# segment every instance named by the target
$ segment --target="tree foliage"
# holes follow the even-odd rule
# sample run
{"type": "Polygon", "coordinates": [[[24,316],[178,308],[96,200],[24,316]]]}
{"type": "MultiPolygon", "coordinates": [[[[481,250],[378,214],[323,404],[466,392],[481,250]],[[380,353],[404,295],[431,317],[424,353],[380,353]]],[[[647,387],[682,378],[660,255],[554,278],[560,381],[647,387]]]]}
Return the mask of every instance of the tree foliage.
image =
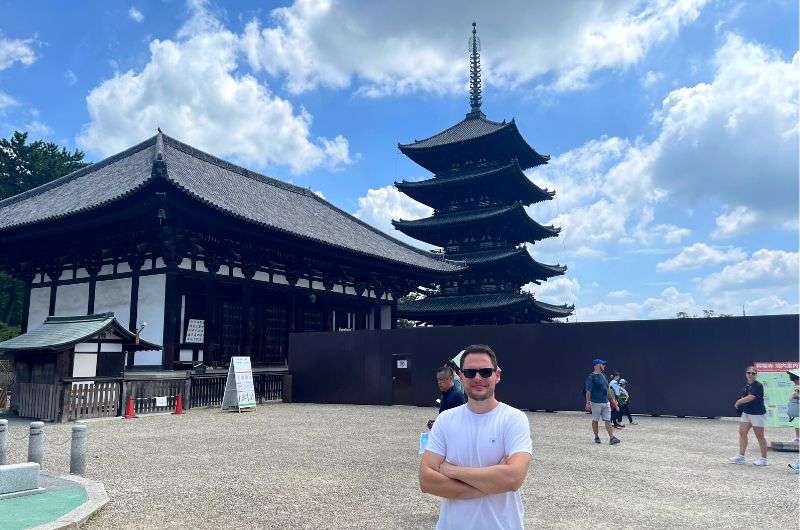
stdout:
{"type": "MultiPolygon", "coordinates": [[[[84,159],[84,153],[79,150],[70,151],[53,143],[39,140],[27,144],[28,133],[16,131],[10,138],[0,138],[0,200],[19,194],[89,165],[84,159]]],[[[0,341],[4,340],[18,334],[22,319],[23,283],[0,271],[0,341]]]]}

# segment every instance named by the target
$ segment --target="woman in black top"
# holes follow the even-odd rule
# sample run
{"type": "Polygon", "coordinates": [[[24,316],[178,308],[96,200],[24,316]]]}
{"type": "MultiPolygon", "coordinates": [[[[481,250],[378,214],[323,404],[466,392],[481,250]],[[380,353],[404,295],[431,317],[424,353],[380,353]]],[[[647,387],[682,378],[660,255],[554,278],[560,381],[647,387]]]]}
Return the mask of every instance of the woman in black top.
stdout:
{"type": "Polygon", "coordinates": [[[764,423],[766,412],[763,385],[756,380],[757,371],[753,365],[747,367],[745,374],[747,383],[742,392],[742,396],[733,404],[740,414],[739,433],[739,453],[730,459],[730,463],[741,464],[745,462],[745,454],[748,443],[748,433],[752,427],[760,448],[761,456],[752,463],[757,466],[767,466],[767,442],[764,435],[764,423]]]}

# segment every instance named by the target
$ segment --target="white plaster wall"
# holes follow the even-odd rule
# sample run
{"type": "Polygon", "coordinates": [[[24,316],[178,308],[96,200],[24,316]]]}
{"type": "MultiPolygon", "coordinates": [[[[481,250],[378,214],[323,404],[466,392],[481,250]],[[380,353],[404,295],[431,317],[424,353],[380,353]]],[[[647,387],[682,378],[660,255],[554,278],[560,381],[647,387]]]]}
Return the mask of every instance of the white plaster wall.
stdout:
{"type": "Polygon", "coordinates": [[[297,288],[298,287],[308,288],[310,286],[309,284],[309,280],[307,279],[299,279],[297,284],[297,288]]]}
{"type": "Polygon", "coordinates": [[[59,278],[59,280],[64,281],[73,279],[73,270],[71,269],[67,269],[63,270],[59,278]]]}
{"type": "Polygon", "coordinates": [[[31,288],[30,301],[30,305],[28,317],[28,324],[27,328],[29,331],[40,327],[48,315],[49,305],[50,287],[31,288]]]}
{"type": "Polygon", "coordinates": [[[127,262],[123,261],[118,263],[117,264],[117,273],[126,273],[131,272],[131,270],[130,266],[127,262]]]}
{"type": "Polygon", "coordinates": [[[89,275],[85,268],[78,268],[76,272],[76,274],[75,278],[78,279],[87,278],[90,276],[89,275]]]}
{"type": "Polygon", "coordinates": [[[391,329],[391,306],[387,305],[383,305],[381,308],[381,329],[391,329]]]}
{"type": "Polygon", "coordinates": [[[98,274],[99,276],[109,275],[113,274],[113,264],[105,264],[104,266],[103,264],[98,274]]]}
{"type": "Polygon", "coordinates": [[[79,353],[95,353],[98,351],[98,347],[97,343],[77,343],[73,348],[74,352],[79,353]]]}
{"type": "Polygon", "coordinates": [[[122,344],[118,343],[100,343],[100,352],[122,352],[122,344]]]}
{"type": "Polygon", "coordinates": [[[279,284],[288,285],[288,281],[287,281],[285,276],[280,274],[273,274],[273,283],[279,284]]]}
{"type": "Polygon", "coordinates": [[[325,289],[323,284],[322,281],[314,280],[312,283],[312,288],[314,289],[323,290],[325,289]]]}
{"type": "MultiPolygon", "coordinates": [[[[140,279],[138,301],[138,320],[148,324],[141,333],[141,339],[163,346],[164,334],[164,317],[166,276],[163,274],[142,276],[140,279]]],[[[135,353],[134,365],[161,365],[162,353],[159,349],[154,351],[141,351],[135,353]]]]}
{"type": "Polygon", "coordinates": [[[191,269],[191,259],[187,258],[183,258],[179,264],[179,268],[184,269],[191,269]]]}
{"type": "Polygon", "coordinates": [[[73,372],[72,377],[96,377],[97,359],[97,353],[74,353],[73,372]]]}
{"type": "Polygon", "coordinates": [[[229,266],[227,265],[221,265],[218,271],[217,270],[217,274],[227,276],[229,275],[229,266]]]}
{"type": "Polygon", "coordinates": [[[266,273],[262,271],[257,271],[254,276],[254,279],[260,281],[268,282],[269,280],[269,275],[266,273]]]}
{"type": "Polygon", "coordinates": [[[80,283],[78,284],[71,284],[58,286],[56,295],[55,316],[74,316],[87,315],[89,287],[89,283],[80,283]]]}
{"type": "Polygon", "coordinates": [[[203,260],[197,260],[195,266],[195,270],[201,272],[207,272],[208,270],[203,260]]]}
{"type": "Polygon", "coordinates": [[[130,302],[131,278],[121,278],[119,279],[96,281],[95,302],[95,313],[113,312],[117,320],[123,327],[128,328],[129,324],[130,310],[130,302]]]}
{"type": "Polygon", "coordinates": [[[154,268],[163,268],[165,267],[165,263],[163,259],[164,258],[156,258],[154,264],[154,268]]]}
{"type": "Polygon", "coordinates": [[[233,270],[233,276],[239,278],[244,278],[244,275],[240,267],[234,267],[233,270]]]}

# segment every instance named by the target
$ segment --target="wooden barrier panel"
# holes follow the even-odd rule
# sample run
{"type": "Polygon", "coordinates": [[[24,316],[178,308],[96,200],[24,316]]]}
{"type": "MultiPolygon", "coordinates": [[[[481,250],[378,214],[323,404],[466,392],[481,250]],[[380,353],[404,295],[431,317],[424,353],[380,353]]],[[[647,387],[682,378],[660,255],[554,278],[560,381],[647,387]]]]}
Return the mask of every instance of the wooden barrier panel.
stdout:
{"type": "Polygon", "coordinates": [[[56,386],[52,384],[20,383],[16,385],[19,396],[19,416],[24,417],[35,418],[44,421],[51,421],[55,420],[57,411],[56,386]]]}
{"type": "Polygon", "coordinates": [[[112,417],[117,415],[119,398],[119,382],[86,382],[77,382],[67,383],[65,388],[64,409],[64,419],[68,421],[104,417],[112,417]]]}

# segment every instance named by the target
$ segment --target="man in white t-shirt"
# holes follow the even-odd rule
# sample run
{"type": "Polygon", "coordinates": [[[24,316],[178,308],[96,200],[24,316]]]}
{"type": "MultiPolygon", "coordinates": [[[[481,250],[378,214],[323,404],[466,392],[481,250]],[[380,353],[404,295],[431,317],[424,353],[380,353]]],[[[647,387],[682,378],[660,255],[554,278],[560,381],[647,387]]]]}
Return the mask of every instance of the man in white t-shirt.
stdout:
{"type": "Polygon", "coordinates": [[[532,454],[532,444],[528,419],[523,412],[495,399],[495,387],[501,377],[496,355],[490,347],[483,345],[473,345],[465,349],[460,361],[463,382],[468,399],[467,404],[443,412],[435,421],[420,467],[419,475],[421,491],[442,497],[437,530],[455,529],[460,530],[522,529],[524,512],[521,496],[518,491],[525,479],[532,454]]]}

